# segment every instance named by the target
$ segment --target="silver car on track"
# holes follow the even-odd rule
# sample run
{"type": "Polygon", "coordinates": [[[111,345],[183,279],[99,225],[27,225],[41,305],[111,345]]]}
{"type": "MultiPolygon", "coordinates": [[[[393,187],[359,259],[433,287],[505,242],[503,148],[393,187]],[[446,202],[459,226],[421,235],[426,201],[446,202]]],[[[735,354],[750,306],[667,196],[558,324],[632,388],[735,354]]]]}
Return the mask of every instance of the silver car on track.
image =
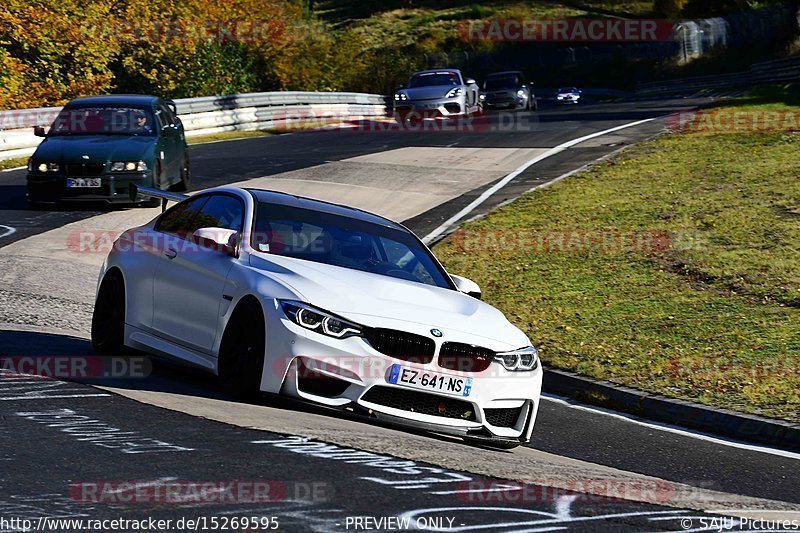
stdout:
{"type": "Polygon", "coordinates": [[[411,75],[407,84],[400,87],[394,96],[394,107],[395,113],[405,118],[414,114],[424,118],[440,116],[445,117],[471,114],[480,110],[479,88],[474,79],[464,77],[459,69],[437,69],[417,72],[411,75]]]}

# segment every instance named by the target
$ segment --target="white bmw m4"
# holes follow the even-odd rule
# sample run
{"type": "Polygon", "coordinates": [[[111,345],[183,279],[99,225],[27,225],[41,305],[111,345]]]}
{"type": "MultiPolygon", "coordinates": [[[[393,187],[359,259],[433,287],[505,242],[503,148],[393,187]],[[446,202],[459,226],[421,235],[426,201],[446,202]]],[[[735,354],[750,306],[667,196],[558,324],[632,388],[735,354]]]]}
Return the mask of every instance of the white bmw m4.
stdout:
{"type": "Polygon", "coordinates": [[[174,359],[214,372],[226,392],[242,398],[266,391],[399,424],[450,435],[496,447],[512,448],[530,440],[539,404],[543,368],[529,339],[496,309],[480,301],[480,288],[468,279],[448,274],[432,252],[408,229],[385,218],[356,209],[276,192],[222,186],[189,197],[143,188],[133,190],[131,194],[180,201],[147,225],[126,231],[118,239],[101,269],[92,326],[92,343],[99,355],[119,354],[127,347],[174,359]]]}

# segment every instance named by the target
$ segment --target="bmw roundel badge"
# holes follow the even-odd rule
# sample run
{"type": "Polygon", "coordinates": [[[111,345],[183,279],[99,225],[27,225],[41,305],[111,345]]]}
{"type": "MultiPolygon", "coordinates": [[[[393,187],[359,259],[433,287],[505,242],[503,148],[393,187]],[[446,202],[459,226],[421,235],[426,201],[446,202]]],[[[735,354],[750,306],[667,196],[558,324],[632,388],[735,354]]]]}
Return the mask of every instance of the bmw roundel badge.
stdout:
{"type": "Polygon", "coordinates": [[[439,338],[443,336],[443,333],[438,329],[431,329],[431,334],[435,337],[439,338]]]}

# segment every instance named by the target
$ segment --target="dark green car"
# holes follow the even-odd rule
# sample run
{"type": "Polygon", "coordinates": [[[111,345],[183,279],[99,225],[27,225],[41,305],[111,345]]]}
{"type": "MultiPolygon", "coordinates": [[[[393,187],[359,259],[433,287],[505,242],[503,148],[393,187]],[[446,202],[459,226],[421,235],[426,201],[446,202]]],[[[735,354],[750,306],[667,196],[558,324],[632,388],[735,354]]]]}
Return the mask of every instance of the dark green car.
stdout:
{"type": "Polygon", "coordinates": [[[31,204],[56,203],[73,200],[130,203],[129,188],[130,183],[159,189],[182,191],[188,189],[190,178],[189,160],[183,125],[178,117],[174,102],[147,95],[110,95],[74,99],[63,108],[47,132],[41,126],[35,129],[36,135],[45,137],[29,161],[27,179],[28,199],[31,204]]]}

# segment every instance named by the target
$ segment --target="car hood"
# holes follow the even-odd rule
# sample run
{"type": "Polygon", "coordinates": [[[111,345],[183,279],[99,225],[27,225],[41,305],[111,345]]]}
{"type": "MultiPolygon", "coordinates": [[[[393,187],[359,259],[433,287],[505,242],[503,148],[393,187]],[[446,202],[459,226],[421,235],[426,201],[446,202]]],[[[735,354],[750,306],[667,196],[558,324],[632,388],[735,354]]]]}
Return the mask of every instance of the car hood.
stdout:
{"type": "Polygon", "coordinates": [[[380,319],[425,325],[426,330],[432,328],[490,339],[504,350],[510,350],[530,345],[526,335],[510,323],[500,311],[485,303],[457,291],[360,271],[280,256],[255,252],[249,257],[252,268],[266,272],[297,294],[298,298],[308,303],[363,324],[375,326],[385,322],[380,319]]]}
{"type": "Polygon", "coordinates": [[[445,98],[447,93],[456,88],[460,88],[464,89],[463,86],[457,86],[448,85],[444,86],[433,86],[405,89],[404,93],[408,96],[409,100],[425,100],[445,98]]]}
{"type": "Polygon", "coordinates": [[[149,161],[153,159],[156,138],[144,136],[92,135],[75,135],[73,136],[52,136],[45,139],[39,146],[34,155],[34,161],[72,162],[93,161],[135,161],[142,160],[149,161]]]}

